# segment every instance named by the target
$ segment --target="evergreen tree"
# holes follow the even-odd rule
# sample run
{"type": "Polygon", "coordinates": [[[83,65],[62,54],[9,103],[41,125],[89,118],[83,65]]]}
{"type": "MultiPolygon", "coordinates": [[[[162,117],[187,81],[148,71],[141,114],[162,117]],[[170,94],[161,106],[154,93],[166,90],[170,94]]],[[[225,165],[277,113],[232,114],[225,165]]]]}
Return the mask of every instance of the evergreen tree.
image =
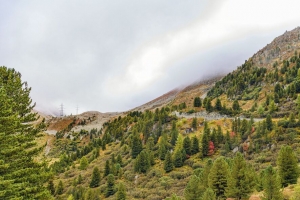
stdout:
{"type": "Polygon", "coordinates": [[[213,110],[213,108],[211,104],[211,99],[209,98],[208,97],[205,105],[205,108],[207,112],[212,112],[213,110]]]}
{"type": "Polygon", "coordinates": [[[237,100],[236,99],[233,103],[232,108],[234,111],[238,112],[240,110],[240,106],[237,100]]]}
{"type": "Polygon", "coordinates": [[[191,155],[193,155],[199,152],[199,141],[197,137],[195,136],[193,137],[192,138],[191,155]]]}
{"type": "Polygon", "coordinates": [[[114,175],[110,174],[107,176],[107,184],[106,186],[105,197],[108,197],[114,194],[115,192],[115,184],[114,175]]]}
{"type": "Polygon", "coordinates": [[[189,137],[188,136],[184,138],[183,143],[183,147],[185,150],[187,155],[191,155],[191,141],[189,137]]]}
{"type": "Polygon", "coordinates": [[[164,169],[167,173],[172,171],[174,166],[173,163],[171,155],[172,154],[168,151],[166,155],[166,157],[164,163],[164,169]]]}
{"type": "Polygon", "coordinates": [[[201,184],[201,181],[199,177],[195,175],[192,175],[184,191],[184,196],[186,200],[201,200],[201,197],[204,191],[204,189],[201,184]]]}
{"type": "Polygon", "coordinates": [[[173,158],[174,165],[176,168],[184,166],[183,165],[183,163],[184,161],[182,157],[182,153],[181,148],[180,150],[176,150],[174,153],[174,160],[173,158]]]}
{"type": "Polygon", "coordinates": [[[79,169],[84,170],[86,169],[88,165],[88,161],[86,157],[84,155],[80,160],[80,165],[79,169]]]}
{"type": "Polygon", "coordinates": [[[80,173],[78,177],[77,183],[80,184],[82,183],[83,179],[80,173]]]}
{"type": "Polygon", "coordinates": [[[194,100],[194,107],[201,107],[202,105],[202,103],[200,97],[196,97],[194,100]]]}
{"type": "Polygon", "coordinates": [[[125,187],[123,183],[119,183],[118,190],[116,196],[117,194],[116,200],[126,200],[127,199],[126,196],[126,191],[125,187]]]}
{"type": "Polygon", "coordinates": [[[271,131],[273,128],[272,118],[270,114],[268,114],[266,118],[266,126],[267,130],[271,131]]]}
{"type": "Polygon", "coordinates": [[[214,191],[218,199],[219,198],[225,198],[225,189],[226,189],[228,185],[229,173],[229,167],[227,163],[224,158],[225,157],[218,157],[214,162],[209,174],[208,179],[208,184],[210,188],[214,191]]]}
{"type": "Polygon", "coordinates": [[[207,122],[205,122],[204,128],[204,132],[202,138],[202,154],[203,156],[207,156],[209,152],[209,147],[210,135],[210,131],[208,127],[207,122]]]}
{"type": "Polygon", "coordinates": [[[117,163],[121,164],[119,165],[122,166],[123,164],[122,158],[120,154],[118,154],[117,159],[117,163]]]}
{"type": "Polygon", "coordinates": [[[98,168],[99,167],[94,167],[92,175],[92,179],[90,183],[90,186],[91,188],[98,187],[100,182],[100,172],[98,168]]]}
{"type": "Polygon", "coordinates": [[[267,167],[264,173],[263,184],[264,187],[263,200],[282,200],[283,198],[282,194],[280,190],[281,186],[279,177],[277,173],[273,168],[274,167],[270,166],[268,167],[267,167]]]}
{"type": "Polygon", "coordinates": [[[50,181],[49,179],[48,186],[48,190],[50,191],[51,195],[55,195],[55,189],[54,184],[52,178],[50,181]]]}
{"type": "Polygon", "coordinates": [[[215,106],[215,110],[220,111],[222,110],[222,106],[221,102],[219,98],[217,98],[215,106]]]}
{"type": "Polygon", "coordinates": [[[136,133],[133,134],[131,149],[132,147],[132,158],[136,158],[141,151],[142,151],[142,142],[138,134],[136,133]]]}
{"type": "Polygon", "coordinates": [[[148,169],[149,169],[151,165],[148,152],[147,153],[144,149],[138,156],[135,161],[135,171],[137,172],[146,173],[148,169]]]}
{"type": "Polygon", "coordinates": [[[209,186],[208,181],[208,177],[210,173],[210,171],[213,165],[213,161],[210,159],[208,159],[206,163],[202,174],[203,178],[202,177],[203,186],[206,188],[210,187],[209,186]]]}
{"type": "Polygon", "coordinates": [[[160,141],[159,146],[159,158],[162,160],[164,160],[167,152],[166,143],[165,141],[160,141]]]}
{"type": "Polygon", "coordinates": [[[229,197],[235,198],[239,200],[241,199],[248,198],[251,193],[253,192],[255,184],[254,173],[252,169],[247,164],[242,154],[238,152],[235,156],[232,163],[231,176],[230,180],[229,178],[228,186],[226,190],[226,196],[229,197]]]}
{"type": "Polygon", "coordinates": [[[204,193],[201,200],[216,200],[217,199],[216,196],[215,192],[210,188],[207,188],[204,193]]]}
{"type": "Polygon", "coordinates": [[[31,89],[26,82],[22,82],[20,73],[12,69],[2,66],[0,69],[0,148],[0,199],[51,199],[51,195],[46,186],[49,177],[45,170],[45,165],[37,162],[33,159],[39,154],[42,149],[37,147],[35,140],[38,136],[38,134],[43,126],[33,126],[33,122],[37,121],[37,114],[32,112],[35,105],[29,97],[31,89]]]}
{"type": "Polygon", "coordinates": [[[63,194],[63,191],[64,189],[62,181],[60,179],[58,186],[57,187],[56,194],[59,195],[63,194]]]}
{"type": "Polygon", "coordinates": [[[104,176],[105,177],[111,173],[110,167],[110,163],[109,160],[106,160],[104,171],[103,177],[104,176]]]}
{"type": "Polygon", "coordinates": [[[192,128],[195,130],[197,130],[197,119],[195,116],[192,121],[192,128]]]}
{"type": "Polygon", "coordinates": [[[171,138],[171,143],[173,146],[177,143],[176,142],[178,135],[178,130],[177,130],[175,121],[172,122],[171,138]]]}
{"type": "Polygon", "coordinates": [[[293,150],[290,146],[282,146],[279,153],[277,160],[277,164],[279,169],[279,177],[280,175],[282,185],[285,187],[289,184],[293,184],[297,183],[297,180],[299,176],[299,172],[298,161],[296,156],[293,150]]]}

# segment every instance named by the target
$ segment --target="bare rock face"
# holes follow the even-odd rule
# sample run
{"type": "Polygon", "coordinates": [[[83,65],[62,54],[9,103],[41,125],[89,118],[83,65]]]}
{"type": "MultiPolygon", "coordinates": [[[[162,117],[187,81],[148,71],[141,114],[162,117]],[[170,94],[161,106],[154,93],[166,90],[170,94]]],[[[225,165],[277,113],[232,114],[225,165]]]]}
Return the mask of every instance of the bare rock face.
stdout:
{"type": "Polygon", "coordinates": [[[296,50],[299,54],[300,52],[300,27],[297,27],[291,31],[287,31],[282,35],[278,37],[277,37],[269,44],[262,49],[257,52],[252,58],[253,63],[257,66],[261,66],[263,65],[268,67],[272,67],[273,63],[276,61],[287,59],[290,55],[295,53],[296,50]]]}

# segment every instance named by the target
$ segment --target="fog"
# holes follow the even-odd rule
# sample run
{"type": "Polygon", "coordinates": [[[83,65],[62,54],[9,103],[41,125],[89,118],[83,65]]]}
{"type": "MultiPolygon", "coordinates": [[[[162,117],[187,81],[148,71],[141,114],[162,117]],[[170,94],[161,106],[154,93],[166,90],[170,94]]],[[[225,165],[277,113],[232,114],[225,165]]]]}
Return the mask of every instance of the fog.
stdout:
{"type": "Polygon", "coordinates": [[[64,0],[42,1],[36,0],[28,1],[2,1],[0,8],[0,25],[2,29],[0,33],[0,64],[18,70],[22,75],[23,81],[27,81],[32,88],[31,96],[37,104],[36,109],[49,114],[59,114],[60,104],[64,105],[65,114],[76,114],[77,105],[79,113],[92,110],[103,112],[124,111],[145,103],[175,88],[219,74],[224,74],[233,70],[279,35],[298,26],[300,21],[299,2],[271,0],[261,1],[256,0],[192,1],[147,1],[130,1],[126,0],[120,1],[111,0],[107,1],[98,0],[84,1],[64,0]]]}

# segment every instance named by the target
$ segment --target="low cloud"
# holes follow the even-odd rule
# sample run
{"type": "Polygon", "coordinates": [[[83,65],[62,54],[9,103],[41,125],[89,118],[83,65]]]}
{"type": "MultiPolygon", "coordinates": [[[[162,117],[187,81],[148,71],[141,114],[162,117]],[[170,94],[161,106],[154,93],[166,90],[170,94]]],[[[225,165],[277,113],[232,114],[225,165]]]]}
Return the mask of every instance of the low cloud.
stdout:
{"type": "Polygon", "coordinates": [[[122,111],[135,107],[152,99],[176,87],[186,84],[220,73],[225,73],[235,68],[276,37],[286,30],[290,30],[299,25],[300,17],[298,1],[291,1],[287,2],[270,0],[263,1],[253,0],[240,1],[236,0],[212,1],[165,1],[91,1],[87,2],[66,0],[48,2],[34,1],[28,2],[22,1],[5,3],[0,9],[1,17],[0,25],[4,28],[0,35],[0,42],[2,46],[0,50],[1,65],[15,68],[22,73],[23,77],[32,87],[32,97],[37,103],[37,108],[50,113],[57,113],[62,102],[65,106],[66,114],[76,113],[76,107],[79,106],[79,112],[90,110],[106,111],[122,111]]]}

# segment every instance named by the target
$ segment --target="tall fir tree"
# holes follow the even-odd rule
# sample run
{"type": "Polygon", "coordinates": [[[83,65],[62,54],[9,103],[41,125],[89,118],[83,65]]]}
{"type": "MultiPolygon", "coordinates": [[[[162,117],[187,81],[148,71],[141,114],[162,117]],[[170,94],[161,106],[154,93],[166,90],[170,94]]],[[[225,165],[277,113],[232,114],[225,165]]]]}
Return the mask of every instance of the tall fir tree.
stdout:
{"type": "Polygon", "coordinates": [[[264,191],[263,196],[263,200],[283,200],[283,196],[282,196],[280,179],[275,169],[271,166],[270,166],[265,169],[263,180],[263,185],[264,191]]]}
{"type": "Polygon", "coordinates": [[[207,188],[204,193],[201,200],[216,200],[217,199],[216,196],[215,192],[210,188],[207,188]]]}
{"type": "Polygon", "coordinates": [[[149,153],[145,150],[143,150],[138,156],[135,161],[135,171],[138,172],[142,173],[146,173],[149,168],[150,168],[151,164],[149,157],[149,153]]]}
{"type": "Polygon", "coordinates": [[[98,168],[99,167],[94,167],[92,175],[92,179],[90,183],[90,187],[93,188],[98,187],[100,183],[100,172],[98,168]]]}
{"type": "Polygon", "coordinates": [[[228,185],[229,173],[229,167],[227,163],[224,158],[225,157],[218,157],[214,162],[209,174],[208,179],[208,184],[210,188],[214,191],[217,197],[218,198],[222,199],[225,198],[225,191],[228,185]]]}
{"type": "Polygon", "coordinates": [[[271,131],[273,129],[273,125],[272,118],[270,114],[268,114],[266,118],[266,126],[267,130],[271,131]]]}
{"type": "Polygon", "coordinates": [[[164,169],[167,173],[172,171],[174,167],[172,159],[172,156],[170,152],[168,151],[166,155],[166,157],[164,161],[164,169]]]}
{"type": "Polygon", "coordinates": [[[241,153],[238,152],[233,159],[232,163],[231,176],[229,180],[227,189],[226,190],[226,196],[238,199],[238,200],[248,198],[251,193],[253,192],[255,184],[255,180],[254,171],[249,165],[247,165],[246,161],[241,153]]]}
{"type": "Polygon", "coordinates": [[[222,106],[221,101],[218,97],[215,104],[215,110],[220,111],[222,110],[222,106]]]}
{"type": "Polygon", "coordinates": [[[286,146],[282,146],[278,155],[277,162],[278,167],[279,171],[279,177],[280,175],[282,185],[285,187],[289,184],[293,184],[297,183],[297,180],[299,176],[299,172],[298,161],[296,156],[293,150],[290,146],[284,145],[286,146]]]}
{"type": "Polygon", "coordinates": [[[108,197],[115,194],[115,180],[114,175],[110,174],[107,176],[107,182],[105,194],[105,197],[108,197]]]}
{"type": "Polygon", "coordinates": [[[198,125],[197,119],[195,116],[192,121],[192,128],[195,130],[197,130],[197,123],[198,125]]]}
{"type": "Polygon", "coordinates": [[[33,112],[34,105],[30,97],[30,93],[31,89],[26,82],[22,82],[20,73],[12,69],[2,66],[0,69],[0,148],[0,199],[51,199],[51,195],[46,186],[49,177],[45,170],[45,164],[38,163],[34,159],[40,152],[43,148],[38,148],[35,141],[42,126],[33,126],[33,122],[37,120],[37,114],[33,112]]]}
{"type": "Polygon", "coordinates": [[[103,177],[104,176],[105,177],[111,173],[110,167],[110,163],[109,160],[106,160],[104,171],[103,177]]]}
{"type": "Polygon", "coordinates": [[[199,141],[197,137],[195,135],[193,138],[192,136],[192,140],[191,144],[192,142],[191,147],[191,155],[193,155],[199,152],[199,141]]]}
{"type": "Polygon", "coordinates": [[[133,133],[132,143],[131,145],[132,151],[131,156],[132,154],[132,158],[136,158],[138,155],[142,150],[142,143],[141,139],[137,133],[135,133],[137,132],[133,133]]]}
{"type": "Polygon", "coordinates": [[[63,194],[64,187],[62,181],[60,180],[57,187],[56,192],[57,195],[59,195],[63,194]]]}
{"type": "Polygon", "coordinates": [[[207,156],[209,152],[209,146],[210,136],[210,132],[207,122],[205,122],[204,127],[204,132],[202,136],[202,154],[203,156],[207,156]]]}
{"type": "Polygon", "coordinates": [[[185,150],[187,155],[191,155],[191,141],[189,137],[188,136],[184,138],[183,143],[183,147],[185,150]]]}
{"type": "Polygon", "coordinates": [[[202,195],[204,191],[204,187],[202,186],[200,177],[196,176],[197,175],[192,175],[184,191],[184,196],[186,200],[201,200],[202,195]]]}
{"type": "Polygon", "coordinates": [[[119,183],[118,188],[118,190],[116,195],[116,197],[117,195],[116,200],[126,200],[127,198],[126,193],[126,189],[123,183],[119,183]]]}

